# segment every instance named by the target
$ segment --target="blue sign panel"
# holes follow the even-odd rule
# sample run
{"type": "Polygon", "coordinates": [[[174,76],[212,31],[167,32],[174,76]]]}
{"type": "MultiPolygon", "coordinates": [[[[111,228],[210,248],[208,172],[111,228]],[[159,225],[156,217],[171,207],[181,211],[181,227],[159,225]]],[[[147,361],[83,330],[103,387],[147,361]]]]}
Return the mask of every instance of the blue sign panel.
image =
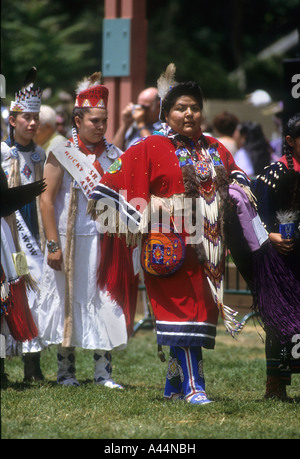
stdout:
{"type": "Polygon", "coordinates": [[[102,66],[102,73],[104,77],[124,77],[130,75],[130,53],[131,31],[131,19],[118,18],[116,19],[105,19],[103,23],[103,43],[102,66]]]}

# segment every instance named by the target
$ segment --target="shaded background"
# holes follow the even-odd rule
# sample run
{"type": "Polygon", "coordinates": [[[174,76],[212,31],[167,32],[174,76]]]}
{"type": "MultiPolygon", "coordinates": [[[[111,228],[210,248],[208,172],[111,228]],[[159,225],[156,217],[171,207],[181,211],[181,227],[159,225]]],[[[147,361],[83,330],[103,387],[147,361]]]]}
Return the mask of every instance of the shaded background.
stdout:
{"type": "MultiPolygon", "coordinates": [[[[296,44],[289,35],[299,27],[300,4],[297,0],[176,0],[147,0],[148,35],[147,66],[145,86],[156,85],[156,80],[169,62],[173,61],[177,68],[176,80],[193,79],[199,82],[208,101],[230,100],[235,110],[235,101],[244,101],[246,95],[258,88],[266,90],[275,102],[283,99],[283,60],[299,56],[299,40],[296,44]],[[268,51],[264,58],[260,58],[261,51],[286,37],[286,49],[278,55],[268,51]]],[[[102,68],[102,34],[104,14],[104,0],[74,0],[70,3],[53,0],[1,0],[1,73],[5,76],[7,98],[2,100],[2,104],[9,103],[15,91],[19,89],[29,68],[34,64],[38,69],[38,85],[47,89],[44,94],[47,102],[55,105],[74,100],[74,88],[80,78],[102,68]]],[[[211,116],[220,109],[207,104],[207,115],[211,116]]]]}

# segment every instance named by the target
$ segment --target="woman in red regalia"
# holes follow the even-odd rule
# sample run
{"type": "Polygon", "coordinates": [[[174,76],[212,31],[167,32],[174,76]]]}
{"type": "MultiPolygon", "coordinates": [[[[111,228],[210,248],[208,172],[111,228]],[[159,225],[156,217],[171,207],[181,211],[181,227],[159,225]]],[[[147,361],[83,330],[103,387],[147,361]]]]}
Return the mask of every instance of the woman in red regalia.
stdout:
{"type": "Polygon", "coordinates": [[[164,396],[168,399],[182,398],[191,403],[202,404],[211,402],[206,396],[202,362],[202,348],[213,349],[215,345],[216,328],[219,312],[224,320],[227,330],[233,334],[240,329],[240,325],[234,318],[234,311],[223,305],[223,277],[225,256],[223,230],[224,203],[228,196],[229,177],[231,173],[244,175],[236,165],[230,152],[214,138],[202,134],[201,128],[203,101],[201,88],[196,82],[178,83],[174,82],[175,66],[171,63],[158,81],[158,88],[161,99],[161,117],[164,129],[140,141],[126,151],[107,172],[94,192],[89,207],[90,214],[98,215],[98,221],[104,225],[104,220],[110,221],[110,228],[106,227],[107,231],[126,235],[128,245],[134,245],[142,240],[141,261],[145,274],[145,284],[156,321],[157,344],[170,346],[170,356],[164,396]],[[153,209],[160,207],[169,217],[169,226],[157,221],[153,209]]]}

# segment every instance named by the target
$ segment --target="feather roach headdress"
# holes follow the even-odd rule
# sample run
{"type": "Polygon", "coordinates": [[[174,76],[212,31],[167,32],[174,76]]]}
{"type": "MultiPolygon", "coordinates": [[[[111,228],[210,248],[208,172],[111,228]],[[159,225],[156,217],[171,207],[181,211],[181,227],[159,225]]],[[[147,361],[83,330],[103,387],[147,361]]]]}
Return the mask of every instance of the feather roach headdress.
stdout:
{"type": "Polygon", "coordinates": [[[103,108],[107,108],[109,90],[105,86],[101,84],[101,79],[102,77],[101,72],[95,72],[90,76],[85,78],[80,82],[78,84],[76,91],[77,96],[76,98],[75,107],[88,107],[103,108]]]}

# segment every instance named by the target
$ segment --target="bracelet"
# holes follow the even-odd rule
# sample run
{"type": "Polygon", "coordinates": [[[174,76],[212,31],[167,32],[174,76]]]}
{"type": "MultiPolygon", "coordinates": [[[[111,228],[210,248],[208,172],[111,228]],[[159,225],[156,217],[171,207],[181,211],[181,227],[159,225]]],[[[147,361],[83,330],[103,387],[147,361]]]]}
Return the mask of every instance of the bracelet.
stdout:
{"type": "Polygon", "coordinates": [[[53,240],[49,241],[47,241],[47,246],[48,250],[50,253],[54,253],[59,249],[59,245],[58,242],[57,242],[53,240]]]}

